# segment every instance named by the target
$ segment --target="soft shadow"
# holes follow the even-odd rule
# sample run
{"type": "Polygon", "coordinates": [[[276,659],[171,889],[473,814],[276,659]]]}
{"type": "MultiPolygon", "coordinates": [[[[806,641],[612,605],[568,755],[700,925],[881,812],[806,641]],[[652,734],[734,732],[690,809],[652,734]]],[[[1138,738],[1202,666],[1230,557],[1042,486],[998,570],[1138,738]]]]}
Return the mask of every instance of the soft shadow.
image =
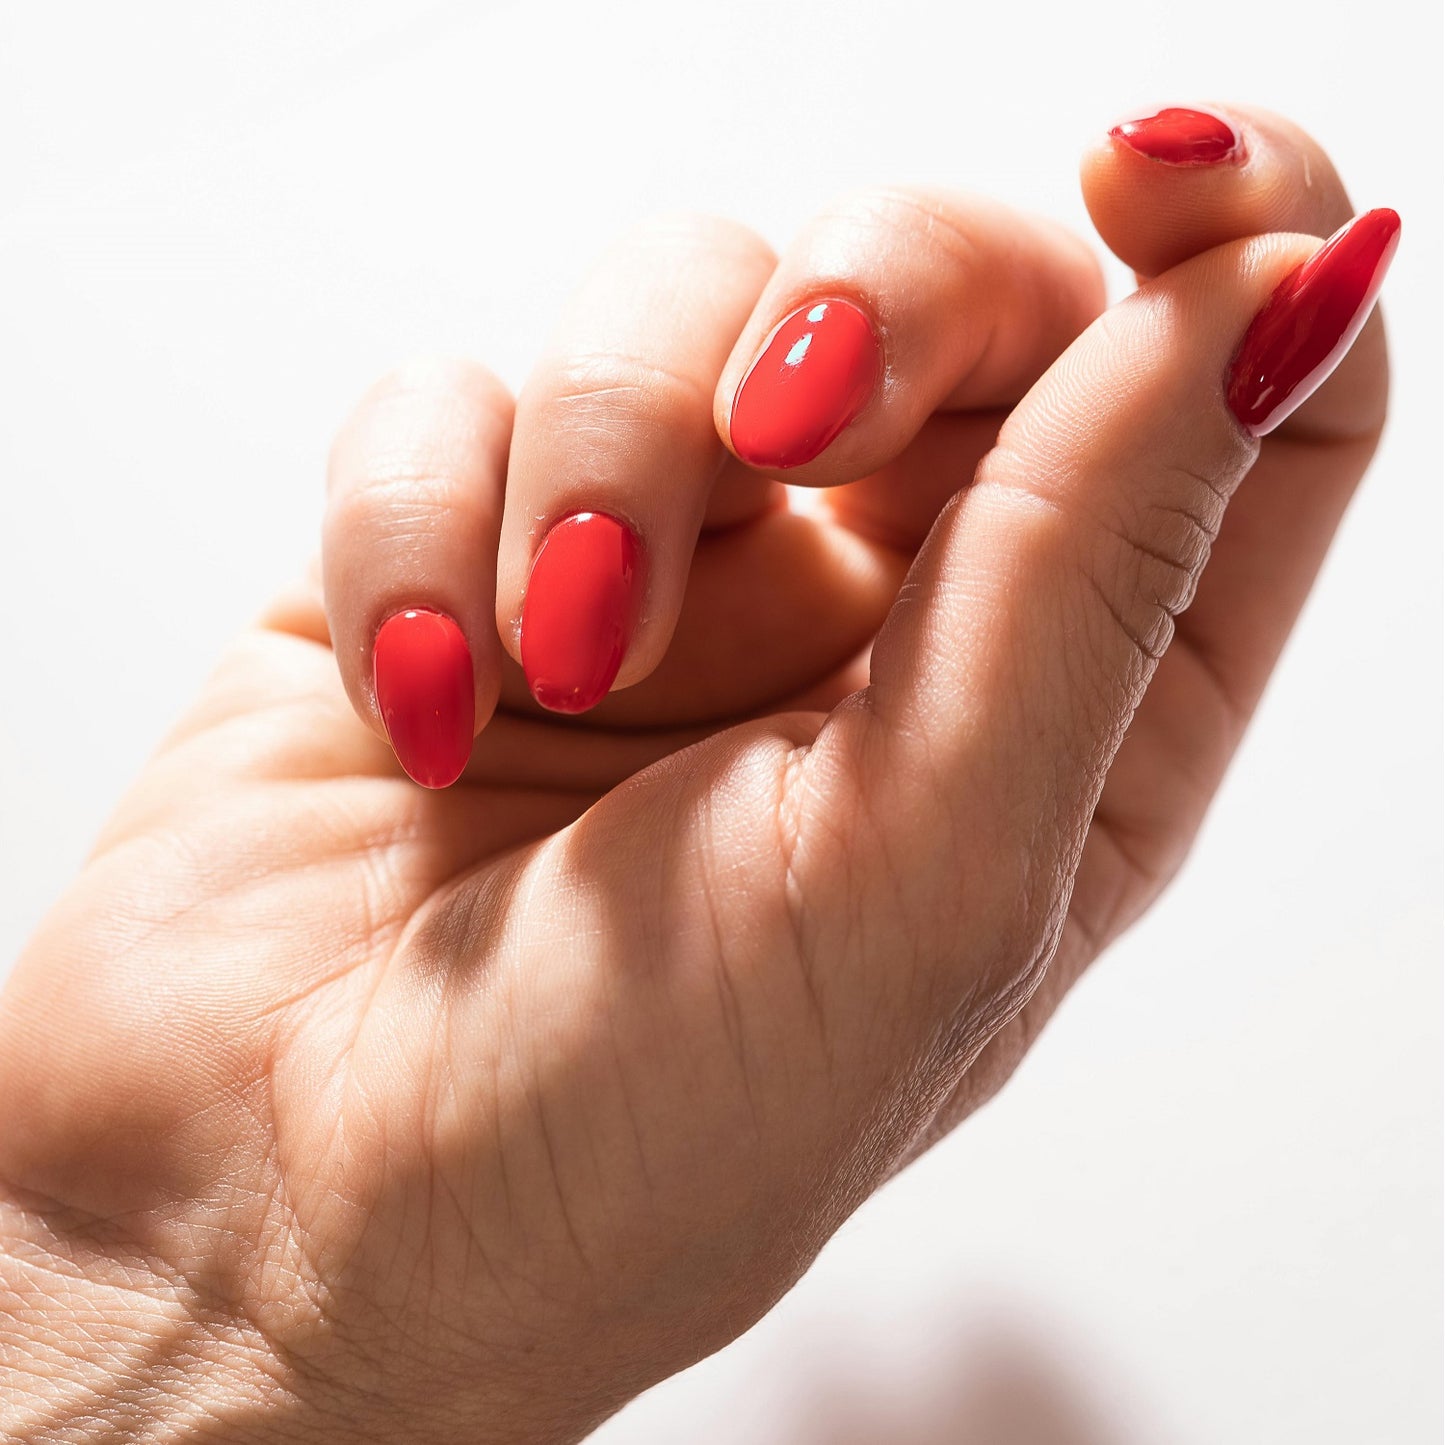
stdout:
{"type": "Polygon", "coordinates": [[[1016,1320],[993,1325],[984,1337],[973,1322],[958,1341],[956,1370],[937,1369],[920,1385],[916,1375],[906,1388],[861,1370],[843,1374],[840,1361],[806,1390],[795,1427],[781,1436],[792,1445],[1127,1445],[1141,1436],[1109,1421],[1099,1403],[1099,1387],[1084,1385],[1082,1364],[1065,1360],[1056,1344],[1027,1331],[1016,1320]]]}

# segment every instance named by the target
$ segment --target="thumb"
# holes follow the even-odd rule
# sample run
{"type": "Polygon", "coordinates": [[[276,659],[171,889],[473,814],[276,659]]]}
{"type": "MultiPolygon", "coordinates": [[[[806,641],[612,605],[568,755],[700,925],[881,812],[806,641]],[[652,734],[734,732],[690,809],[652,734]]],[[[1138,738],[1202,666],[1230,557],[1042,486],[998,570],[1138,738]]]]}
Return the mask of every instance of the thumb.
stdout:
{"type": "Polygon", "coordinates": [[[850,845],[854,877],[878,874],[910,917],[929,920],[925,965],[938,976],[928,1006],[951,1011],[971,1053],[1024,1001],[1052,954],[1085,834],[1107,769],[1203,570],[1229,498],[1259,453],[1258,439],[1327,377],[1367,318],[1398,238],[1397,216],[1368,212],[1324,244],[1304,236],[1272,235],[1220,246],[1169,271],[1105,314],[1069,348],[1014,411],[973,483],[942,512],[875,646],[866,707],[841,710],[820,735],[815,750],[843,747],[859,765],[819,773],[849,778],[851,815],[869,820],[850,845]]]}

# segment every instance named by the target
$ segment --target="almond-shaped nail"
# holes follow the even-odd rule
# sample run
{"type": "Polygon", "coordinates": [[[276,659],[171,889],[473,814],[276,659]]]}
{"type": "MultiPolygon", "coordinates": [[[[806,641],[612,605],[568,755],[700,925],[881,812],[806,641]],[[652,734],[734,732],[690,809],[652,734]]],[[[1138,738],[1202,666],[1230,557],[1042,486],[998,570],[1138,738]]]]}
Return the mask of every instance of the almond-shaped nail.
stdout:
{"type": "Polygon", "coordinates": [[[775,470],[794,467],[815,459],[864,408],[876,388],[881,373],[882,349],[871,321],[857,306],[840,299],[819,299],[795,310],[779,324],[739,385],[731,411],[730,438],[737,455],[751,466],[775,470]]]}
{"type": "Polygon", "coordinates": [[[475,701],[473,661],[461,627],[448,615],[431,609],[412,608],[391,615],[378,631],[373,648],[373,678],[377,705],[390,742],[403,769],[414,781],[428,788],[445,788],[460,776],[470,756],[475,733],[475,701]]]}
{"type": "Polygon", "coordinates": [[[1192,167],[1241,162],[1244,158],[1241,138],[1225,120],[1209,112],[1181,107],[1169,107],[1143,118],[1123,122],[1110,130],[1109,135],[1151,160],[1178,167],[1192,167]]]}
{"type": "Polygon", "coordinates": [[[544,708],[561,713],[580,713],[598,704],[611,688],[631,641],[641,605],[643,585],[642,548],[629,526],[601,512],[580,512],[561,519],[548,532],[532,567],[523,608],[520,638],[521,662],[533,695],[544,708]]]}
{"type": "Polygon", "coordinates": [[[1246,431],[1259,438],[1276,428],[1328,378],[1355,340],[1369,316],[1398,245],[1401,218],[1391,209],[1374,209],[1351,220],[1281,281],[1250,325],[1230,365],[1226,380],[1227,404],[1246,431]]]}

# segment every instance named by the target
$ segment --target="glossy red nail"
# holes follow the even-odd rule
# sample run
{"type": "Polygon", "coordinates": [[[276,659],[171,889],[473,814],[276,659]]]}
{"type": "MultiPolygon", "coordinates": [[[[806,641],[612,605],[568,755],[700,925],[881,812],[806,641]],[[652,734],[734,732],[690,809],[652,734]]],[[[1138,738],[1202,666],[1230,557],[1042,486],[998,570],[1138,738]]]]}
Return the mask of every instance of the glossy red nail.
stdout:
{"type": "Polygon", "coordinates": [[[1230,408],[1248,433],[1259,438],[1274,429],[1325,381],[1349,349],[1369,315],[1398,245],[1401,218],[1391,209],[1376,209],[1358,216],[1330,237],[1313,255],[1283,279],[1251,323],[1231,363],[1226,379],[1226,397],[1230,408]]]}
{"type": "Polygon", "coordinates": [[[1185,108],[1166,108],[1148,117],[1124,122],[1112,128],[1108,134],[1151,160],[1174,166],[1202,166],[1219,164],[1228,161],[1237,163],[1243,159],[1242,140],[1225,120],[1208,112],[1185,108]]]}
{"type": "Polygon", "coordinates": [[[445,788],[459,777],[469,759],[475,732],[475,702],[473,664],[467,643],[456,621],[441,612],[417,608],[393,614],[378,631],[373,648],[373,675],[377,706],[400,765],[414,781],[428,788],[445,788]]]}
{"type": "Polygon", "coordinates": [[[881,371],[881,347],[870,320],[855,306],[840,299],[816,301],[793,312],[781,323],[740,384],[731,409],[730,435],[734,451],[749,465],[785,470],[816,458],[861,411],[875,390],[881,371]]]}
{"type": "Polygon", "coordinates": [[[521,623],[520,649],[524,671],[534,697],[543,707],[562,713],[579,713],[596,705],[609,691],[627,651],[637,619],[643,587],[641,546],[630,528],[613,517],[598,512],[581,512],[562,519],[550,529],[534,562],[528,584],[521,623]]]}

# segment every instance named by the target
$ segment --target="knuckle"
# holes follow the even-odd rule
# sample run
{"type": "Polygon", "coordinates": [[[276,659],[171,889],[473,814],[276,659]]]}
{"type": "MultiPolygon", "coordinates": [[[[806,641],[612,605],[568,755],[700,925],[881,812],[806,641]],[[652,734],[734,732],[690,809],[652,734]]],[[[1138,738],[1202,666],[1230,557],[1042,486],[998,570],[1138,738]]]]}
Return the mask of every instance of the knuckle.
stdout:
{"type": "Polygon", "coordinates": [[[566,413],[573,424],[603,426],[621,421],[673,422],[677,417],[693,414],[711,418],[712,390],[697,376],[645,356],[617,351],[575,353],[556,361],[549,372],[545,405],[566,413]]]}
{"type": "Polygon", "coordinates": [[[366,393],[343,424],[332,445],[327,464],[327,485],[333,502],[345,500],[351,493],[425,476],[440,478],[456,470],[468,470],[477,457],[494,455],[504,448],[510,433],[513,400],[503,383],[484,366],[468,360],[423,356],[401,363],[385,374],[366,393]]]}
{"type": "MultiPolygon", "coordinates": [[[[1055,831],[1043,827],[1023,845],[1004,847],[980,835],[975,816],[941,807],[931,810],[925,830],[938,863],[923,870],[918,865],[919,829],[898,825],[892,800],[882,798],[875,779],[888,770],[878,762],[879,733],[860,725],[843,738],[833,729],[825,746],[809,753],[810,764],[831,758],[846,779],[831,786],[814,776],[825,797],[848,797],[847,826],[820,851],[830,880],[826,926],[833,928],[832,955],[862,949],[896,961],[878,981],[877,1017],[894,1017],[916,1042],[920,1027],[926,1060],[943,1068],[974,1055],[993,1033],[1017,1013],[1039,984],[1058,943],[1068,894],[1073,840],[1055,841],[1055,831]]],[[[813,829],[814,865],[819,863],[817,829],[813,829]]]]}
{"type": "Polygon", "coordinates": [[[405,359],[386,372],[365,394],[351,420],[364,422],[371,413],[413,408],[419,403],[427,407],[439,409],[461,403],[481,407],[497,403],[510,403],[510,397],[506,387],[494,373],[480,363],[464,358],[427,355],[405,359]]]}
{"type": "Polygon", "coordinates": [[[1157,661],[1172,637],[1175,618],[1190,605],[1219,529],[1233,482],[1233,459],[1223,459],[1217,467],[1173,461],[1159,461],[1135,487],[1115,483],[1099,494],[1050,469],[1022,465],[998,448],[980,465],[975,490],[982,484],[1006,505],[1052,511],[1062,536],[1061,549],[1097,605],[1093,610],[1113,630],[1120,631],[1144,660],[1157,661]]]}
{"type": "Polygon", "coordinates": [[[1061,937],[1066,910],[1068,870],[1059,856],[1019,857],[1013,867],[1007,859],[995,858],[986,886],[977,888],[966,915],[952,919],[953,955],[938,970],[942,977],[968,980],[964,989],[955,989],[947,1007],[937,1010],[938,1026],[931,1040],[931,1052],[944,1067],[966,1066],[999,1031],[1019,1014],[1045,977],[1061,937]]]}
{"type": "Polygon", "coordinates": [[[741,222],[707,212],[669,211],[645,217],[622,236],[615,249],[623,251],[661,251],[665,259],[699,255],[712,267],[721,259],[772,266],[776,259],[773,249],[757,232],[741,222]]]}
{"type": "Polygon", "coordinates": [[[982,214],[988,203],[969,196],[919,188],[879,185],[844,193],[824,210],[821,219],[846,239],[870,248],[879,233],[904,234],[912,247],[923,246],[937,252],[950,269],[977,270],[984,260],[978,231],[967,222],[970,209],[982,214]]]}
{"type": "Polygon", "coordinates": [[[1084,562],[1102,604],[1143,655],[1158,660],[1173,634],[1173,622],[1191,603],[1224,515],[1225,493],[1216,479],[1183,467],[1167,467],[1160,492],[1128,506],[1107,507],[1093,516],[1084,562]]]}
{"type": "Polygon", "coordinates": [[[425,534],[451,522],[470,497],[458,478],[441,468],[428,465],[428,457],[409,447],[374,452],[364,471],[328,499],[325,526],[329,536],[361,534],[375,542],[425,534]]]}
{"type": "Polygon", "coordinates": [[[1157,661],[1172,637],[1174,621],[1191,603],[1220,525],[1225,502],[1206,483],[1173,489],[1176,495],[1158,497],[1126,510],[1118,506],[1095,515],[1082,564],[1105,609],[1143,655],[1157,661]]]}

